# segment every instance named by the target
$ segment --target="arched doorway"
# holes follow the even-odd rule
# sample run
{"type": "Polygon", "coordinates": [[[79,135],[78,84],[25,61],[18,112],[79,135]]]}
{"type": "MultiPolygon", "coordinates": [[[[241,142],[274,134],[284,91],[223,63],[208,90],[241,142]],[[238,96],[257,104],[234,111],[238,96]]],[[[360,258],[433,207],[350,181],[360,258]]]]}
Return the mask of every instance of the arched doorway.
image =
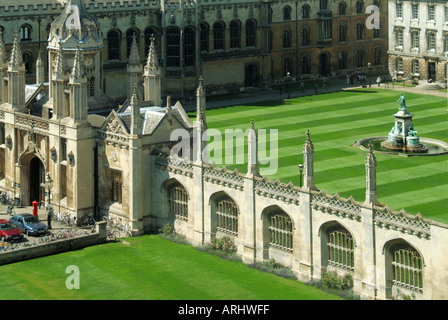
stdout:
{"type": "Polygon", "coordinates": [[[45,200],[45,169],[43,164],[38,157],[33,157],[30,162],[29,177],[29,200],[30,205],[35,200],[40,202],[45,200]]]}
{"type": "Polygon", "coordinates": [[[247,87],[256,86],[258,82],[258,69],[256,65],[252,64],[249,65],[245,67],[245,86],[247,87]]]}
{"type": "Polygon", "coordinates": [[[319,58],[320,66],[320,72],[321,76],[326,77],[330,74],[330,59],[328,54],[326,53],[322,53],[319,58]]]}

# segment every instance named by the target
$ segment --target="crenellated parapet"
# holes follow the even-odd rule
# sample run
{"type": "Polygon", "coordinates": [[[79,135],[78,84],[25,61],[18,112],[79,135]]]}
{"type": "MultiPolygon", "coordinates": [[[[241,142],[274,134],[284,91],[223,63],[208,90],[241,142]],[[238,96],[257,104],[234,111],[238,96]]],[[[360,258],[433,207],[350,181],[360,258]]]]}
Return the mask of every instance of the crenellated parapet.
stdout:
{"type": "Polygon", "coordinates": [[[420,213],[416,215],[410,215],[403,209],[399,211],[395,211],[391,210],[388,206],[381,208],[377,208],[373,211],[374,217],[374,221],[375,225],[381,229],[401,231],[403,234],[407,234],[417,236],[418,238],[429,239],[431,238],[431,224],[436,225],[436,223],[428,219],[424,219],[420,213]]]}

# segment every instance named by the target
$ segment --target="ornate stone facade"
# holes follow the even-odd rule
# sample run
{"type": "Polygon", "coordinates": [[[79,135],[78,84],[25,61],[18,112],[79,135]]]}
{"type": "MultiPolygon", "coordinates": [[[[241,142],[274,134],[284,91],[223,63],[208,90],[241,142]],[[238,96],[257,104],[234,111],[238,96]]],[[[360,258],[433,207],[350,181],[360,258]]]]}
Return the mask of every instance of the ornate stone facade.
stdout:
{"type": "MultiPolygon", "coordinates": [[[[103,90],[101,66],[104,51],[98,33],[80,0],[69,0],[68,6],[74,6],[87,21],[81,28],[83,39],[75,38],[76,32],[61,33],[62,24],[54,23],[49,32],[61,41],[50,41],[47,56],[52,76],[44,103],[32,103],[36,96],[25,98],[25,62],[20,59],[21,44],[16,40],[8,56],[0,36],[0,70],[2,77],[0,96],[0,190],[20,199],[27,206],[34,200],[49,202],[54,211],[80,218],[93,212],[96,218],[106,215],[117,223],[128,225],[135,236],[173,223],[176,231],[196,245],[207,243],[217,237],[230,236],[236,244],[238,253],[246,263],[273,259],[292,268],[301,281],[320,279],[325,271],[333,270],[341,274],[352,273],[355,292],[368,299],[390,299],[399,292],[421,299],[446,299],[448,294],[448,255],[444,247],[448,239],[448,226],[437,222],[378,206],[376,183],[376,158],[371,149],[366,158],[366,197],[360,201],[329,194],[315,188],[314,171],[314,148],[309,131],[303,139],[304,184],[300,187],[267,179],[258,173],[256,123],[251,123],[249,133],[249,160],[247,174],[208,164],[202,152],[207,145],[201,136],[207,128],[204,84],[200,77],[196,88],[197,116],[194,126],[179,102],[173,105],[168,98],[166,107],[159,105],[159,94],[150,90],[149,85],[161,88],[159,80],[169,79],[167,67],[162,77],[155,61],[157,44],[149,50],[145,67],[140,68],[137,61],[128,69],[129,77],[120,83],[125,90],[132,88],[125,103],[105,117],[89,112],[98,100],[88,100],[90,90],[103,90]],[[95,72],[102,80],[88,82],[89,57],[99,60],[95,72]],[[186,146],[191,158],[174,148],[179,132],[186,136],[186,146]],[[55,183],[50,192],[46,194],[44,178],[48,173],[55,183]],[[95,46],[84,46],[90,36],[95,46]],[[21,97],[12,96],[10,92],[17,92],[21,97]],[[144,86],[139,92],[139,83],[144,86]],[[130,81],[137,85],[129,86],[130,81]]],[[[216,1],[212,10],[198,13],[201,17],[212,15],[219,21],[230,8],[233,16],[257,17],[257,10],[264,10],[266,2],[230,5],[216,1]]],[[[178,3],[161,3],[164,10],[170,13],[167,23],[175,25],[184,15],[178,15],[178,3]]],[[[126,2],[101,4],[95,2],[92,9],[117,8],[124,11],[135,4],[126,2]]],[[[124,15],[132,26],[145,17],[154,21],[161,16],[146,14],[124,15]]],[[[34,5],[41,10],[61,10],[60,5],[34,5]]],[[[137,41],[132,41],[130,49],[136,58],[137,41]]],[[[141,1],[138,6],[152,6],[153,2],[141,1]]],[[[23,10],[19,5],[9,10],[23,10]]],[[[35,91],[43,90],[40,84],[35,91]]],[[[101,101],[103,92],[98,92],[101,101]]]]}
{"type": "Polygon", "coordinates": [[[388,2],[389,10],[389,71],[393,77],[411,79],[418,81],[423,80],[440,83],[442,86],[446,86],[448,59],[448,9],[446,1],[427,1],[423,0],[417,1],[400,0],[400,1],[391,0],[388,2]]]}
{"type": "MultiPolygon", "coordinates": [[[[144,59],[148,53],[152,36],[156,39],[157,54],[159,58],[162,96],[172,95],[177,98],[192,99],[200,77],[203,76],[208,95],[233,92],[249,86],[266,86],[274,84],[289,72],[296,79],[372,72],[377,73],[387,72],[387,4],[378,0],[339,1],[315,0],[304,1],[284,0],[262,1],[258,0],[236,1],[210,0],[130,1],[102,0],[85,3],[89,14],[98,21],[98,30],[101,34],[103,64],[99,70],[103,82],[99,83],[99,76],[95,75],[96,86],[103,89],[106,95],[115,99],[129,97],[129,90],[121,85],[121,77],[126,71],[131,53],[132,41],[135,34],[140,58],[144,59]],[[376,31],[366,28],[366,8],[373,3],[380,8],[380,29],[376,31]],[[371,69],[367,67],[370,61],[371,69]],[[358,24],[360,29],[357,35],[358,24]]],[[[51,22],[65,10],[64,1],[43,0],[39,1],[20,0],[16,5],[0,6],[0,27],[5,30],[5,42],[8,48],[13,41],[13,30],[19,29],[23,52],[25,55],[28,81],[35,81],[36,60],[47,39],[52,37],[51,22]]],[[[46,71],[48,80],[52,72],[46,71]]],[[[66,15],[75,14],[66,11],[66,15]]],[[[52,69],[47,65],[46,70],[52,69]]]]}

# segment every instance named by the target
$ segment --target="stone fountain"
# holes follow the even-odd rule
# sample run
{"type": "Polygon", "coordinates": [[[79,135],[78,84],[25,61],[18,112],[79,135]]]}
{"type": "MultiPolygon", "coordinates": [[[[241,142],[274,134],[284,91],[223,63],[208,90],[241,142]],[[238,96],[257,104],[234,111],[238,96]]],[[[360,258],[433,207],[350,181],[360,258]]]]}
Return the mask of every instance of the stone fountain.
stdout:
{"type": "Polygon", "coordinates": [[[381,143],[381,146],[386,149],[396,151],[410,152],[425,153],[428,151],[426,146],[420,143],[420,139],[417,134],[417,132],[414,128],[412,122],[413,114],[409,113],[406,106],[405,97],[403,92],[397,102],[401,102],[400,103],[399,111],[395,114],[395,124],[392,128],[388,135],[388,139],[381,143]]]}

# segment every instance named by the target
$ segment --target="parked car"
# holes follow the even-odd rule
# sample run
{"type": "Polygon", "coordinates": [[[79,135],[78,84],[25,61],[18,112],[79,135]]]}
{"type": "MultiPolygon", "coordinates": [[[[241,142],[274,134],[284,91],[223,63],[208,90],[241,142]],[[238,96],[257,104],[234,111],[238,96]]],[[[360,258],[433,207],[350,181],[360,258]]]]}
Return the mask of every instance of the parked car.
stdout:
{"type": "Polygon", "coordinates": [[[0,238],[1,242],[13,240],[20,240],[23,238],[23,234],[21,230],[14,224],[10,221],[6,219],[0,219],[0,238]]]}
{"type": "Polygon", "coordinates": [[[9,220],[16,225],[21,231],[28,235],[39,235],[44,234],[48,231],[48,227],[44,224],[39,221],[38,217],[31,214],[25,213],[24,214],[20,214],[12,216],[9,220]]]}

